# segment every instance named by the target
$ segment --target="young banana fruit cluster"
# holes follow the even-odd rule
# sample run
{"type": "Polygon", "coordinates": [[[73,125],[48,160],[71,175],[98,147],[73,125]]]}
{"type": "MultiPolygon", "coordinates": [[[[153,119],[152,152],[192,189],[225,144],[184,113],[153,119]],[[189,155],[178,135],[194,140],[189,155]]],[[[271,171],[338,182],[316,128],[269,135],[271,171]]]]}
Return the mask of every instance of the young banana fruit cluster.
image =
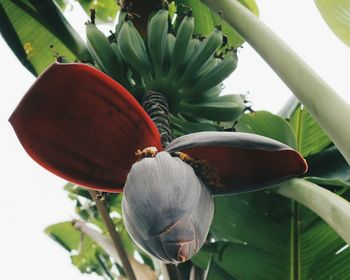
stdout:
{"type": "Polygon", "coordinates": [[[237,56],[235,50],[228,48],[223,42],[223,35],[220,28],[215,28],[211,34],[205,38],[194,35],[194,18],[189,14],[182,17],[181,21],[176,24],[176,32],[173,31],[175,27],[167,9],[159,9],[149,20],[147,30],[147,38],[143,39],[132,22],[131,16],[125,11],[120,12],[118,23],[114,32],[107,38],[92,22],[86,25],[87,44],[94,61],[95,66],[120,83],[125,87],[140,101],[145,93],[150,90],[163,93],[168,99],[174,127],[179,130],[179,134],[193,132],[183,127],[191,127],[198,122],[205,123],[214,130],[219,129],[218,122],[232,122],[242,115],[246,107],[244,96],[240,95],[230,95],[220,96],[222,89],[222,81],[234,71],[237,65],[237,56]]]}

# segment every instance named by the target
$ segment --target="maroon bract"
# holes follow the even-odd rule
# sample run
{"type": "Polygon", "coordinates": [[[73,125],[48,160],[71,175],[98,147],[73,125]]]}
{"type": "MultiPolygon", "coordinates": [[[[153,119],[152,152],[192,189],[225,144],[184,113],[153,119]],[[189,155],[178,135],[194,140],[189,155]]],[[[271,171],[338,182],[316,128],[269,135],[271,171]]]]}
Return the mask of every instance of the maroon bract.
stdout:
{"type": "Polygon", "coordinates": [[[234,132],[201,132],[187,135],[177,138],[169,144],[165,150],[169,152],[173,152],[180,151],[194,158],[200,158],[209,164],[223,181],[223,186],[211,187],[211,193],[217,194],[235,193],[259,189],[263,188],[285,179],[305,173],[307,169],[307,163],[300,154],[286,145],[272,139],[254,134],[234,132]]]}
{"type": "Polygon", "coordinates": [[[86,187],[111,192],[121,192],[132,164],[139,158],[134,154],[137,150],[145,147],[154,146],[161,150],[160,137],[157,128],[139,104],[126,89],[109,77],[96,69],[85,64],[61,64],[55,63],[40,76],[24,97],[10,118],[11,123],[21,143],[29,155],[42,166],[57,175],[67,180],[86,187]]]}

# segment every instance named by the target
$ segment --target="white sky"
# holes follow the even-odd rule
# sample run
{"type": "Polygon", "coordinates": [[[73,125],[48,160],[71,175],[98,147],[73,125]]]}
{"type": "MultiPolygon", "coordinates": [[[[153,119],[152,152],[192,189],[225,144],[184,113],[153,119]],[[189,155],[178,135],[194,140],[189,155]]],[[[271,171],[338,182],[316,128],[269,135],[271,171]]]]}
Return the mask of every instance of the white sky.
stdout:
{"type": "MultiPolygon", "coordinates": [[[[0,37],[0,81],[1,86],[0,103],[0,132],[1,138],[0,153],[1,187],[2,193],[0,197],[0,219],[1,223],[0,232],[0,279],[15,280],[24,279],[49,280],[76,279],[101,279],[95,276],[83,275],[71,264],[70,259],[66,251],[54,242],[43,233],[45,227],[54,223],[71,219],[74,213],[73,205],[62,189],[65,181],[51,174],[32,161],[21,147],[14,133],[7,120],[23,95],[33,82],[34,78],[18,61],[0,37]]],[[[260,11],[260,18],[287,42],[323,78],[341,95],[350,102],[350,81],[349,77],[350,69],[350,49],[343,45],[328,28],[323,21],[316,8],[313,1],[297,0],[257,0],[260,11]]],[[[235,93],[243,93],[250,92],[249,100],[253,101],[255,110],[264,109],[277,112],[289,97],[291,93],[279,79],[249,46],[245,45],[240,52],[238,69],[230,78],[226,84],[226,92],[235,93]]],[[[79,17],[80,30],[84,30],[83,24],[84,20],[79,17]]]]}

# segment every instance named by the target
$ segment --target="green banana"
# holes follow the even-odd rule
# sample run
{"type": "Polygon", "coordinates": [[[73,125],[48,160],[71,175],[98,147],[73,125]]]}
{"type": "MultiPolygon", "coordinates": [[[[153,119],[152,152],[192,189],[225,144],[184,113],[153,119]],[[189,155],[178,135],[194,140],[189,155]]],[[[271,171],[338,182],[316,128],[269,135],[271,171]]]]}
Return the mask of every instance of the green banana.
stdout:
{"type": "Polygon", "coordinates": [[[183,75],[188,65],[188,61],[193,57],[200,48],[202,43],[198,38],[192,38],[186,50],[185,57],[184,55],[183,62],[185,62],[181,65],[185,67],[186,68],[182,68],[181,74],[183,75]]]}
{"type": "Polygon", "coordinates": [[[123,83],[124,87],[139,101],[141,102],[145,89],[144,90],[145,86],[141,77],[139,73],[134,69],[126,64],[123,58],[120,50],[117,44],[113,42],[111,45],[120,63],[124,65],[125,84],[123,83]]]}
{"type": "Polygon", "coordinates": [[[122,56],[122,55],[118,46],[117,43],[113,42],[111,44],[112,51],[113,50],[119,65],[121,65],[123,70],[121,80],[123,79],[122,85],[128,89],[130,92],[131,90],[133,85],[132,82],[128,76],[129,76],[130,69],[128,69],[128,67],[122,56]]]}
{"type": "Polygon", "coordinates": [[[170,122],[172,126],[174,126],[184,134],[199,132],[204,131],[217,131],[221,130],[220,127],[209,123],[205,123],[191,122],[179,117],[179,116],[170,115],[170,122]]]}
{"type": "Polygon", "coordinates": [[[244,102],[244,97],[241,95],[232,95],[228,98],[221,96],[217,97],[204,102],[194,104],[184,103],[179,104],[179,112],[188,112],[192,115],[196,117],[202,117],[214,121],[232,121],[238,119],[244,112],[246,108],[246,104],[244,102]],[[227,99],[232,99],[229,101],[225,100],[227,99]]]}
{"type": "Polygon", "coordinates": [[[197,74],[193,76],[193,81],[196,82],[200,76],[205,75],[213,70],[213,68],[217,66],[221,61],[223,59],[212,56],[214,57],[212,57],[210,58],[207,63],[200,68],[197,72],[197,74]]]}
{"type": "Polygon", "coordinates": [[[125,73],[127,68],[127,67],[121,53],[119,48],[116,42],[112,42],[111,45],[111,47],[114,52],[119,64],[122,65],[125,70],[125,73]]]}
{"type": "Polygon", "coordinates": [[[151,85],[153,78],[150,71],[151,66],[149,58],[142,38],[139,33],[130,20],[126,20],[123,24],[119,32],[117,39],[117,43],[121,52],[122,56],[126,62],[132,68],[139,72],[147,86],[151,85]]]}
{"type": "Polygon", "coordinates": [[[180,79],[181,80],[182,79],[187,66],[187,63],[190,59],[198,50],[199,49],[202,42],[197,38],[193,38],[190,42],[186,51],[185,56],[183,60],[183,63],[178,67],[178,71],[173,73],[172,75],[169,75],[168,79],[171,83],[171,88],[173,88],[173,94],[172,98],[175,100],[179,100],[183,99],[184,93],[184,89],[178,85],[180,79]]]}
{"type": "Polygon", "coordinates": [[[204,73],[198,77],[196,82],[189,90],[195,95],[200,94],[210,88],[211,88],[220,83],[230,75],[235,69],[237,65],[237,54],[233,51],[229,51],[225,56],[222,61],[221,61],[213,68],[209,71],[204,73]]]}
{"type": "Polygon", "coordinates": [[[168,29],[168,25],[169,13],[167,9],[161,9],[151,18],[148,24],[147,33],[147,42],[148,52],[150,55],[154,72],[155,81],[156,80],[162,79],[163,73],[163,68],[164,58],[166,50],[168,29]]]}
{"type": "Polygon", "coordinates": [[[122,8],[118,14],[118,21],[115,28],[115,33],[116,39],[118,35],[123,24],[126,20],[126,18],[128,15],[128,11],[126,11],[126,10],[122,8]]]}
{"type": "Polygon", "coordinates": [[[172,57],[171,62],[171,69],[169,75],[169,77],[173,78],[177,78],[178,74],[178,67],[184,63],[186,54],[190,44],[193,33],[194,27],[194,20],[193,16],[185,16],[181,22],[181,23],[176,34],[176,39],[175,43],[172,57]]]}
{"type": "Polygon", "coordinates": [[[205,91],[198,94],[194,92],[193,93],[188,95],[188,103],[196,103],[206,101],[210,99],[218,97],[222,91],[223,88],[222,83],[219,84],[205,91]]]}
{"type": "Polygon", "coordinates": [[[173,55],[174,48],[176,40],[175,36],[171,33],[169,33],[167,34],[166,47],[164,56],[163,71],[163,75],[162,79],[163,81],[167,80],[167,76],[171,68],[171,62],[173,55]]]}
{"type": "Polygon", "coordinates": [[[108,39],[95,25],[91,23],[86,23],[86,29],[87,45],[90,53],[97,64],[101,70],[111,77],[117,81],[122,83],[125,82],[123,73],[124,69],[124,65],[120,63],[114,52],[108,39]]]}
{"type": "Polygon", "coordinates": [[[185,86],[191,79],[192,75],[204,66],[222,44],[222,32],[220,28],[216,28],[201,44],[200,48],[196,52],[190,59],[188,62],[188,65],[183,75],[183,76],[177,84],[180,88],[185,86]]]}

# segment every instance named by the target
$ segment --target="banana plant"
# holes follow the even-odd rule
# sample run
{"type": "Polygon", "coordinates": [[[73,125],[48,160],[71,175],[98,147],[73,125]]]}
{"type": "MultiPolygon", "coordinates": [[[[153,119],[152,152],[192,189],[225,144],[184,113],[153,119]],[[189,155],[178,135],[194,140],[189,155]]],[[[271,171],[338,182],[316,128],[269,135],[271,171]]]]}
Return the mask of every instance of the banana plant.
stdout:
{"type": "MultiPolygon", "coordinates": [[[[204,246],[201,254],[193,262],[204,269],[211,258],[209,278],[221,275],[225,278],[260,277],[277,259],[269,256],[290,255],[291,266],[285,263],[278,265],[281,269],[269,277],[282,278],[289,272],[293,280],[316,275],[313,267],[302,266],[299,258],[301,241],[298,220],[302,212],[299,204],[293,202],[290,208],[280,208],[294,214],[291,218],[290,233],[291,251],[278,251],[287,243],[273,234],[274,239],[260,239],[261,243],[273,240],[280,245],[274,246],[270,242],[272,252],[266,248],[258,248],[252,238],[248,243],[239,232],[223,226],[224,222],[220,221],[233,201],[238,207],[227,212],[241,214],[243,218],[252,215],[252,206],[246,212],[244,204],[252,205],[258,201],[266,201],[265,205],[258,204],[254,211],[274,215],[271,211],[260,212],[274,206],[275,196],[270,194],[274,190],[311,208],[329,223],[343,239],[349,242],[347,219],[348,203],[324,189],[304,180],[285,181],[290,177],[303,174],[306,170],[306,163],[298,152],[283,144],[266,138],[244,133],[218,132],[191,134],[173,140],[168,125],[173,122],[172,130],[176,131],[175,126],[193,129],[193,124],[202,124],[213,130],[223,130],[215,121],[235,121],[243,114],[233,115],[229,107],[220,103],[229,99],[232,105],[237,103],[238,97],[218,96],[220,79],[215,79],[215,62],[209,67],[209,59],[218,49],[218,29],[203,42],[194,43],[200,51],[185,58],[188,62],[182,74],[178,68],[168,69],[179,61],[174,59],[176,43],[179,37],[183,46],[184,35],[178,36],[186,22],[191,22],[191,15],[187,14],[179,23],[175,34],[169,32],[168,13],[163,9],[150,19],[146,44],[133,26],[128,12],[123,15],[112,39],[101,35],[92,22],[87,25],[88,47],[96,67],[124,85],[131,93],[102,73],[88,66],[80,64],[53,65],[43,74],[27,94],[10,119],[23,146],[36,161],[55,174],[88,188],[114,192],[125,191],[122,204],[125,223],[135,242],[152,255],[164,261],[176,263],[186,261],[199,251],[207,236],[213,217],[213,195],[234,193],[257,190],[281,181],[274,189],[231,197],[218,197],[215,202],[223,211],[216,211],[211,233],[215,242],[204,246]],[[259,256],[266,259],[255,272],[246,270],[242,260],[238,269],[232,267],[239,262],[234,252],[240,252],[247,265],[259,256]],[[139,94],[135,88],[136,83],[143,89],[163,91],[170,102],[166,102],[158,95],[139,94]],[[163,90],[164,73],[177,77],[173,86],[176,92],[163,90]],[[196,71],[206,79],[193,85],[199,94],[187,89],[196,79],[187,78],[196,71]],[[128,71],[120,72],[114,64],[108,64],[108,54],[113,56],[128,71]],[[154,114],[154,103],[171,106],[154,114]],[[320,207],[322,201],[334,206],[333,211],[320,207]],[[137,43],[137,52],[132,45],[125,45],[131,40],[137,43]],[[188,188],[186,178],[193,184],[194,188],[188,188]],[[167,121],[161,116],[172,114],[167,121]],[[145,101],[142,109],[137,101],[145,101]],[[154,220],[161,221],[154,228],[154,220]],[[156,32],[152,25],[160,27],[156,32]],[[186,174],[180,179],[178,174],[186,174]],[[155,175],[149,170],[156,170],[155,175]]],[[[328,114],[325,118],[318,113],[325,99],[333,96],[340,107],[339,116],[346,116],[347,106],[298,60],[297,65],[314,84],[327,96],[315,101],[295,79],[289,79],[289,70],[279,66],[272,52],[267,51],[259,42],[259,37],[250,26],[258,22],[235,1],[209,1],[203,1],[218,10],[225,11],[223,17],[249,42],[254,43],[266,58],[277,64],[276,68],[329,135],[345,156],[349,155],[339,129],[330,127],[335,118],[328,114]],[[245,19],[238,22],[227,15],[230,10],[245,19]]],[[[326,136],[317,151],[305,152],[306,148],[292,140],[287,143],[306,156],[322,151],[331,143],[326,136]]],[[[327,259],[332,260],[334,245],[339,246],[339,235],[331,236],[338,242],[307,257],[315,259],[327,255],[327,259]]],[[[342,277],[328,266],[324,266],[326,277],[342,277]]],[[[267,222],[260,215],[261,227],[276,229],[271,221],[267,222]]],[[[341,183],[311,176],[310,180],[318,180],[326,185],[341,183]]],[[[231,51],[231,60],[225,64],[234,68],[221,77],[229,74],[235,67],[235,58],[231,51]]],[[[241,120],[238,129],[249,129],[257,133],[251,125],[244,127],[241,120]]],[[[278,48],[280,43],[277,39],[277,50],[286,55],[291,54],[278,48]]],[[[276,230],[284,237],[286,232],[285,228],[276,230]]],[[[280,215],[272,219],[286,219],[287,215],[280,215]]],[[[204,6],[198,1],[177,1],[194,3],[204,6]]],[[[347,250],[341,259],[347,260],[347,250]]],[[[283,121],[278,119],[277,124],[282,125],[283,121]]],[[[315,221],[313,216],[308,227],[315,221]]],[[[254,30],[267,31],[263,28],[254,30]]]]}

